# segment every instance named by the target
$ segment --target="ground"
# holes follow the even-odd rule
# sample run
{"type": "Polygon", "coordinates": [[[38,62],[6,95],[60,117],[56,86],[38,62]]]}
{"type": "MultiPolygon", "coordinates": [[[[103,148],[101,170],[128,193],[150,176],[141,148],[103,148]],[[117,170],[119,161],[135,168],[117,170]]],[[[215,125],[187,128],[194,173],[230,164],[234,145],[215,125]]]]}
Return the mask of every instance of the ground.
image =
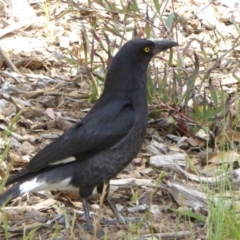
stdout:
{"type": "MultiPolygon", "coordinates": [[[[85,221],[82,205],[77,193],[69,192],[42,192],[38,194],[27,194],[16,199],[1,211],[0,239],[172,239],[208,239],[209,195],[205,193],[203,184],[207,183],[213,186],[217,181],[213,174],[219,165],[220,158],[231,159],[223,164],[234,165],[239,157],[237,149],[219,153],[217,149],[223,137],[222,131],[223,117],[227,130],[223,135],[238,143],[238,121],[232,130],[233,121],[227,119],[233,116],[237,119],[239,67],[237,61],[239,54],[239,3],[235,1],[168,1],[116,1],[37,1],[29,6],[24,1],[14,8],[6,8],[6,1],[0,0],[1,13],[0,47],[6,55],[0,58],[1,87],[0,102],[0,116],[2,164],[0,170],[2,180],[13,162],[11,174],[21,169],[31,158],[38,151],[84,117],[101,93],[107,68],[111,58],[124,42],[134,37],[169,38],[179,42],[179,47],[152,60],[149,69],[151,80],[148,84],[149,96],[149,123],[144,144],[138,155],[127,168],[112,181],[110,195],[121,214],[127,220],[132,219],[135,223],[116,224],[114,215],[106,204],[99,204],[99,195],[89,201],[95,226],[104,229],[105,237],[96,237],[85,232],[83,228],[85,221]],[[216,92],[220,102],[213,100],[216,92]],[[10,59],[13,63],[7,63],[5,59],[10,59]]],[[[235,183],[238,166],[234,166],[225,176],[235,183]]],[[[220,169],[216,177],[222,177],[220,169]]],[[[216,198],[218,193],[211,192],[216,198]]]]}

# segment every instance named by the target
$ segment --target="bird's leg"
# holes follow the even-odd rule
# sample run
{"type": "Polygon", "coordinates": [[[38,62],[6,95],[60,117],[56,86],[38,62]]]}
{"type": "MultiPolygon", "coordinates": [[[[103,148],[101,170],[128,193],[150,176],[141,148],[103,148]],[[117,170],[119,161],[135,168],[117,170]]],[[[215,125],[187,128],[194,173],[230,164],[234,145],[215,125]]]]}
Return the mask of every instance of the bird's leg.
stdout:
{"type": "Polygon", "coordinates": [[[82,200],[83,204],[83,206],[85,214],[87,229],[89,232],[93,232],[94,229],[93,228],[92,222],[90,218],[89,209],[87,201],[84,197],[82,200]]]}
{"type": "MultiPolygon", "coordinates": [[[[105,194],[105,199],[104,199],[105,201],[109,206],[113,212],[115,216],[118,223],[120,224],[124,224],[125,222],[124,218],[121,215],[118,211],[115,205],[116,204],[113,204],[108,195],[109,195],[109,182],[105,182],[105,183],[107,186],[105,189],[106,193],[105,194]]],[[[97,192],[100,194],[102,194],[104,187],[104,183],[103,185],[99,185],[97,188],[97,192]]]]}
{"type": "Polygon", "coordinates": [[[135,223],[137,223],[141,220],[138,218],[124,218],[118,211],[115,204],[110,200],[109,193],[109,182],[104,182],[106,183],[97,186],[97,191],[99,194],[103,194],[104,189],[105,191],[105,197],[104,201],[108,204],[114,214],[116,218],[116,221],[104,221],[104,224],[110,225],[114,224],[115,226],[116,222],[119,224],[126,224],[130,222],[135,223]],[[104,187],[104,184],[108,185],[106,186],[108,187],[104,187]]]}
{"type": "MultiPolygon", "coordinates": [[[[95,234],[94,229],[92,222],[90,218],[89,209],[87,201],[84,197],[82,200],[85,214],[86,222],[86,226],[87,224],[86,229],[87,231],[92,234],[95,234]]],[[[104,236],[104,233],[102,229],[99,229],[96,233],[96,235],[98,239],[104,236]]]]}
{"type": "Polygon", "coordinates": [[[107,196],[105,199],[106,203],[108,204],[115,215],[116,219],[118,224],[127,224],[131,222],[131,223],[135,224],[140,223],[138,222],[142,219],[141,218],[137,218],[133,217],[134,218],[128,217],[124,218],[118,211],[115,204],[111,201],[109,197],[107,196]]]}
{"type": "Polygon", "coordinates": [[[105,200],[115,215],[116,218],[118,223],[121,224],[125,224],[125,220],[124,219],[118,211],[114,203],[112,203],[112,202],[108,196],[105,198],[105,200]]]}

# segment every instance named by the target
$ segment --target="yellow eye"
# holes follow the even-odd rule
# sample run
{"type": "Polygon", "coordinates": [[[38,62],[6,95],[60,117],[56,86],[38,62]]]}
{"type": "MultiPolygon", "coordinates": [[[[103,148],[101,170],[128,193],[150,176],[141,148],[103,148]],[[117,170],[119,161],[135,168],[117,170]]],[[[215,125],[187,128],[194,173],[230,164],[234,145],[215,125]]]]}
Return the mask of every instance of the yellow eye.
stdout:
{"type": "Polygon", "coordinates": [[[145,47],[144,50],[145,53],[147,53],[151,50],[150,49],[149,47],[145,47]]]}

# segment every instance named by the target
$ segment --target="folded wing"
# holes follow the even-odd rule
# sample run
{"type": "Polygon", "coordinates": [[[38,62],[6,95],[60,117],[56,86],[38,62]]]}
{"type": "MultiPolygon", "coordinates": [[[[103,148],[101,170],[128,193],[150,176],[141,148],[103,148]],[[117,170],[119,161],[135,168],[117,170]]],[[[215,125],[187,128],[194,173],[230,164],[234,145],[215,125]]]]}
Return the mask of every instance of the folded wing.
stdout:
{"type": "Polygon", "coordinates": [[[113,102],[101,109],[89,115],[79,123],[71,128],[65,133],[63,135],[36,154],[26,167],[26,170],[30,172],[34,172],[50,165],[62,164],[70,161],[83,160],[107,148],[110,148],[122,141],[129,133],[134,124],[135,118],[134,110],[131,105],[121,101],[113,102]]]}

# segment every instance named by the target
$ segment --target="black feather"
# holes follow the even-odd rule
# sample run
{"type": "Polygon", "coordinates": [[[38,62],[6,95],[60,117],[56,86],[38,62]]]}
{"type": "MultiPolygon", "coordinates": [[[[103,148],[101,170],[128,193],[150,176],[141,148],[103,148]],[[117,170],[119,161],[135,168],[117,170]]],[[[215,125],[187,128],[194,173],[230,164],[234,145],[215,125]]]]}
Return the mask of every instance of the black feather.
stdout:
{"type": "Polygon", "coordinates": [[[79,189],[79,193],[83,200],[88,228],[92,227],[89,215],[86,200],[91,194],[94,187],[102,189],[103,184],[115,176],[127,166],[136,155],[140,149],[143,141],[148,119],[148,113],[146,95],[146,83],[147,79],[146,75],[148,64],[151,59],[155,54],[177,45],[177,43],[169,40],[156,40],[136,39],[128,42],[121,48],[112,60],[106,78],[105,87],[102,95],[99,100],[83,120],[74,126],[53,142],[37,153],[22,171],[15,175],[9,177],[7,184],[16,184],[0,196],[0,204],[9,199],[13,199],[21,194],[30,191],[49,189],[55,190],[64,187],[68,188],[75,187],[79,189]],[[71,158],[71,162],[63,163],[62,160],[71,158]]]}

